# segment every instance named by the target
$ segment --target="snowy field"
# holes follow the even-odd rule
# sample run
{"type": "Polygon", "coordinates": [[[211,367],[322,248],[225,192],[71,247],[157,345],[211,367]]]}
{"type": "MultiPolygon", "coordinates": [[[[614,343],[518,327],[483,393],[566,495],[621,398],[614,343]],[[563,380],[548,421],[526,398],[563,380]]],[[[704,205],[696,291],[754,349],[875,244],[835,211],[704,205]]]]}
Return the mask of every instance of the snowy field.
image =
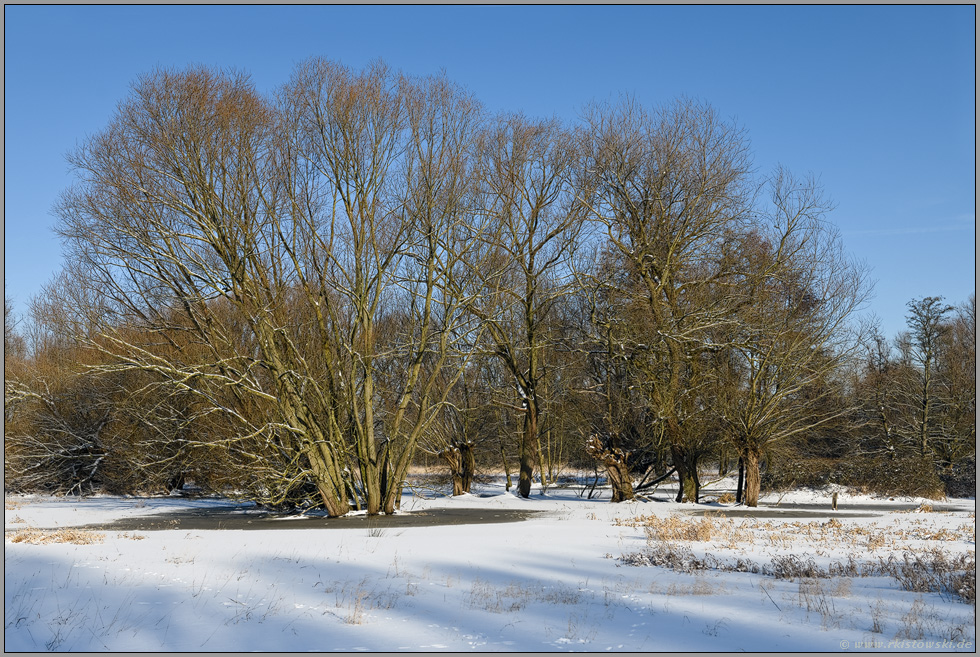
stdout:
{"type": "Polygon", "coordinates": [[[764,517],[749,517],[745,508],[714,502],[695,506],[666,502],[670,491],[661,487],[655,501],[615,504],[582,496],[582,488],[552,488],[525,501],[497,485],[485,485],[460,499],[409,493],[400,513],[437,513],[439,509],[530,510],[543,512],[519,523],[392,527],[120,531],[66,530],[81,525],[201,508],[228,508],[229,500],[101,497],[84,499],[17,496],[5,498],[5,651],[591,651],[974,651],[976,638],[974,601],[975,573],[964,566],[975,559],[975,500],[878,499],[842,493],[835,513],[828,492],[797,492],[763,497],[760,508],[778,506],[764,517]]]}

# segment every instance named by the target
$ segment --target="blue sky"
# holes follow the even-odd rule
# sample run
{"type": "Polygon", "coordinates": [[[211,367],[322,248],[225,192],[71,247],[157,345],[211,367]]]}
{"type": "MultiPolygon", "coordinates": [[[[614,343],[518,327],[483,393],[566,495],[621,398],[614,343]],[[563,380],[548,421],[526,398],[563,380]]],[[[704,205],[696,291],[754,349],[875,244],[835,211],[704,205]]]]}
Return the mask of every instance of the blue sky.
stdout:
{"type": "Polygon", "coordinates": [[[6,290],[19,312],[61,266],[61,247],[53,233],[52,205],[71,179],[64,157],[75,145],[104,126],[136,77],[157,68],[204,64],[247,71],[263,92],[286,81],[297,63],[315,54],[359,68],[378,58],[409,74],[445,73],[467,87],[491,109],[573,119],[586,103],[630,94],[652,106],[684,95],[705,101],[746,128],[760,173],[782,163],[796,174],[815,173],[838,208],[828,217],[839,226],[849,252],[870,264],[877,283],[870,307],[890,337],[903,328],[907,300],[932,294],[960,304],[976,289],[975,7],[969,5],[940,6],[807,6],[474,7],[6,6],[4,10],[4,266],[6,290]]]}

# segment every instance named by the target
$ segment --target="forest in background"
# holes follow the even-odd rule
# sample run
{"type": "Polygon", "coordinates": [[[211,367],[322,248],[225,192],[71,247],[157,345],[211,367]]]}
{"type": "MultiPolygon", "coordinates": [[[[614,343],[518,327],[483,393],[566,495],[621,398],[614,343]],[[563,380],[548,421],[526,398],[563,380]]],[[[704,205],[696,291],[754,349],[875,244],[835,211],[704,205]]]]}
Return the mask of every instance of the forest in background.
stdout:
{"type": "Polygon", "coordinates": [[[274,95],[259,94],[247,75],[200,68],[155,71],[136,81],[103,131],[87,138],[69,157],[76,181],[55,208],[67,264],[17,319],[5,303],[5,491],[73,493],[169,492],[186,483],[280,508],[324,508],[329,515],[394,513],[412,465],[438,459],[451,475],[454,494],[464,493],[480,472],[502,472],[525,498],[536,480],[546,489],[568,468],[601,471],[616,501],[629,499],[673,475],[679,480],[678,500],[698,501],[704,472],[741,471],[739,497],[755,506],[761,489],[842,484],[878,493],[934,496],[975,494],[975,296],[955,306],[938,296],[909,300],[906,330],[890,338],[863,315],[871,290],[867,269],[849,254],[830,219],[832,204],[815,179],[783,170],[756,172],[745,132],[704,103],[684,98],[653,109],[629,100],[587,106],[576,123],[487,112],[465,88],[441,76],[413,79],[378,63],[361,71],[311,58],[274,95]]]}

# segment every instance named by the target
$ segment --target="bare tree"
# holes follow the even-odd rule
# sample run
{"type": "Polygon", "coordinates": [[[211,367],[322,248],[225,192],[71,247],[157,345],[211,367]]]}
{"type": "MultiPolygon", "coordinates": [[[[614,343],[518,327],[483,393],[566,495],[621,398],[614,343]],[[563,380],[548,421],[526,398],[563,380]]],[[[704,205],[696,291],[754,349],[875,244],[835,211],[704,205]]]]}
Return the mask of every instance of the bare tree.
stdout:
{"type": "Polygon", "coordinates": [[[582,223],[582,213],[575,200],[574,176],[576,159],[575,143],[570,133],[556,121],[532,121],[520,116],[501,117],[482,134],[480,178],[480,212],[481,239],[471,263],[480,291],[469,308],[483,323],[493,354],[503,363],[512,378],[518,403],[514,409],[524,417],[520,444],[518,494],[529,496],[535,460],[545,484],[547,476],[540,443],[547,347],[554,340],[549,335],[549,320],[560,300],[573,288],[570,262],[582,223]]]}
{"type": "Polygon", "coordinates": [[[18,388],[16,381],[23,368],[23,359],[25,355],[25,340],[17,328],[19,320],[15,314],[11,299],[5,295],[4,318],[4,407],[5,427],[13,418],[18,399],[18,388]]]}
{"type": "Polygon", "coordinates": [[[947,492],[971,490],[975,487],[976,366],[975,297],[971,296],[967,302],[955,308],[942,302],[941,297],[927,297],[910,301],[909,329],[899,333],[891,344],[874,328],[867,337],[861,372],[856,378],[856,390],[863,407],[864,426],[877,428],[872,440],[860,442],[873,453],[883,447],[889,457],[902,462],[906,468],[893,471],[907,482],[913,481],[932,494],[946,487],[947,492]]]}
{"type": "Polygon", "coordinates": [[[909,330],[909,354],[918,371],[915,399],[916,415],[916,436],[920,456],[926,456],[929,451],[931,439],[936,432],[938,425],[936,418],[940,398],[944,395],[938,388],[943,384],[937,374],[937,367],[941,354],[942,344],[949,331],[947,317],[954,307],[943,303],[942,297],[926,297],[910,301],[907,305],[911,313],[906,317],[909,330]]]}
{"type": "Polygon", "coordinates": [[[879,450],[883,448],[889,458],[894,458],[900,454],[902,446],[901,427],[897,396],[898,388],[897,384],[901,369],[901,364],[895,360],[889,340],[882,334],[878,325],[874,324],[865,332],[862,344],[863,350],[863,367],[856,386],[858,394],[868,416],[865,426],[877,428],[872,434],[878,437],[879,450]]]}
{"type": "Polygon", "coordinates": [[[729,345],[737,357],[743,380],[724,399],[720,414],[745,464],[745,504],[756,507],[760,488],[759,463],[765,451],[795,436],[805,435],[849,413],[851,408],[838,397],[834,379],[859,347],[848,321],[866,300],[869,289],[864,266],[849,259],[835,229],[822,219],[829,208],[814,180],[797,180],[779,169],[770,182],[770,204],[750,242],[741,246],[745,277],[737,288],[728,292],[739,301],[738,322],[730,326],[729,345]]]}
{"type": "Polygon", "coordinates": [[[490,395],[483,388],[478,366],[472,362],[447,397],[446,401],[420,440],[419,447],[422,452],[438,457],[448,465],[452,484],[452,495],[456,496],[470,493],[476,472],[476,447],[486,438],[485,431],[486,427],[481,425],[481,413],[486,410],[490,395]]]}
{"type": "Polygon", "coordinates": [[[637,491],[656,484],[662,478],[665,461],[663,427],[650,400],[654,397],[651,388],[656,380],[646,346],[651,343],[652,324],[640,281],[632,272],[631,264],[614,248],[604,247],[596,251],[579,266],[579,292],[572,300],[578,304],[577,341],[583,354],[577,375],[582,379],[576,411],[583,431],[587,431],[586,453],[604,467],[614,502],[633,499],[637,491]]]}
{"type": "Polygon", "coordinates": [[[11,299],[5,295],[4,316],[4,360],[22,358],[24,355],[24,340],[17,328],[19,321],[14,311],[11,299]]]}
{"type": "Polygon", "coordinates": [[[192,392],[239,427],[231,443],[243,465],[267,473],[263,485],[270,503],[280,502],[309,481],[329,515],[344,515],[354,504],[374,513],[394,511],[415,443],[442,399],[432,397],[433,382],[461,332],[457,297],[443,292],[465,244],[466,149],[477,105],[443,78],[416,82],[392,74],[380,63],[359,74],[320,59],[303,63],[273,103],[258,94],[247,77],[202,69],[156,73],[140,80],[107,129],[84,144],[71,158],[81,183],[63,196],[60,231],[117,312],[101,328],[98,344],[115,359],[113,367],[152,372],[174,390],[192,392]],[[159,332],[187,332],[202,349],[194,358],[164,357],[120,329],[128,324],[159,332]],[[381,362],[398,385],[386,414],[376,384],[381,362]],[[382,325],[394,332],[381,338],[382,325]]]}
{"type": "MultiPolygon", "coordinates": [[[[775,173],[767,204],[759,204],[744,134],[705,104],[684,100],[651,112],[630,101],[589,109],[583,129],[507,114],[488,122],[478,102],[444,77],[410,78],[377,63],[361,71],[312,58],[272,95],[260,94],[246,75],[202,68],[151,73],[136,82],[104,131],[86,140],[69,158],[78,179],[58,203],[59,229],[68,249],[67,284],[50,289],[52,331],[41,321],[29,338],[53,359],[84,350],[85,377],[44,398],[39,381],[9,376],[4,398],[49,406],[45,421],[64,417],[72,404],[88,410],[95,426],[110,397],[118,406],[96,430],[67,442],[98,446],[100,477],[112,452],[163,481],[178,480],[190,460],[214,464],[215,478],[268,505],[319,504],[333,517],[357,508],[372,514],[395,512],[411,460],[419,448],[449,462],[456,493],[467,491],[476,467],[474,446],[495,431],[505,470],[517,445],[520,495],[528,497],[536,466],[544,488],[555,478],[565,439],[580,418],[588,451],[603,463],[619,501],[669,475],[667,460],[680,479],[677,500],[699,500],[699,464],[726,444],[736,449],[747,468],[749,504],[758,499],[762,455],[792,438],[810,435],[848,412],[836,380],[854,349],[847,323],[866,293],[863,268],[847,259],[836,234],[821,218],[829,208],[814,182],[775,173]],[[584,242],[600,257],[585,269],[572,261],[584,242]],[[567,413],[572,398],[588,401],[567,413]]],[[[975,311],[948,321],[949,308],[930,298],[912,303],[904,372],[921,373],[915,426],[922,453],[968,433],[975,390],[948,354],[969,360],[975,311]]],[[[879,417],[886,443],[902,432],[883,410],[879,417]]],[[[876,366],[882,375],[889,361],[879,339],[876,366]]],[[[5,321],[5,349],[16,350],[16,335],[5,321]]]]}
{"type": "Polygon", "coordinates": [[[105,402],[105,389],[95,380],[85,377],[80,364],[92,359],[67,334],[69,310],[65,301],[73,296],[74,284],[63,275],[32,300],[28,314],[27,332],[31,345],[29,356],[24,349],[10,349],[8,343],[21,337],[11,331],[5,338],[5,486],[10,489],[79,492],[98,487],[103,474],[103,430],[111,417],[105,402]]]}
{"type": "MultiPolygon", "coordinates": [[[[172,435],[157,441],[150,428],[159,426],[162,414],[173,416],[172,407],[165,412],[166,399],[155,399],[141,388],[148,382],[145,377],[98,372],[106,360],[104,355],[75,338],[91,308],[85,305],[95,296],[66,271],[61,273],[31,301],[27,323],[32,346],[29,354],[6,372],[7,414],[5,425],[5,457],[6,485],[11,488],[79,493],[102,491],[125,493],[172,490],[171,480],[186,468],[172,435]]],[[[197,461],[203,466],[206,458],[197,461]]]]}
{"type": "Polygon", "coordinates": [[[975,459],[976,437],[976,379],[977,371],[975,293],[969,299],[957,307],[951,322],[939,369],[942,377],[946,382],[947,396],[944,413],[947,437],[941,446],[944,461],[952,464],[972,455],[975,459]]]}
{"type": "Polygon", "coordinates": [[[691,302],[709,299],[701,290],[718,284],[728,273],[711,267],[723,235],[740,227],[748,217],[751,190],[748,184],[749,166],[746,143],[738,127],[722,121],[711,107],[684,100],[652,113],[629,100],[614,108],[597,107],[588,114],[588,154],[586,168],[591,181],[584,194],[592,218],[606,229],[609,240],[631,265],[641,284],[643,298],[648,307],[654,342],[645,346],[653,365],[649,400],[669,446],[681,484],[677,499],[697,500],[699,485],[697,466],[702,452],[691,442],[695,435],[690,413],[698,413],[692,381],[695,359],[715,346],[705,341],[707,330],[732,320],[725,295],[716,295],[711,303],[691,302]]]}

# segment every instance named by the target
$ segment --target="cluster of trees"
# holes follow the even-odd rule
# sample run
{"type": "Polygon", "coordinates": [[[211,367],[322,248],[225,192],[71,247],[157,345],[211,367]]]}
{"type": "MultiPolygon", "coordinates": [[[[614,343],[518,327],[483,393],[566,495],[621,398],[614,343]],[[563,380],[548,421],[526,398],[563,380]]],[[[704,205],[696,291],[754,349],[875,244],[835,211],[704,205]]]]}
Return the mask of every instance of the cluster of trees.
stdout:
{"type": "Polygon", "coordinates": [[[5,311],[5,481],[8,489],[169,489],[188,477],[212,489],[232,489],[268,505],[317,504],[336,517],[356,508],[375,514],[395,511],[412,462],[428,453],[449,465],[455,494],[469,491],[478,462],[493,458],[526,498],[536,475],[546,488],[567,463],[599,463],[620,501],[676,472],[680,499],[698,500],[704,465],[739,463],[744,470],[746,503],[757,503],[763,463],[793,446],[840,443],[828,437],[848,435],[848,453],[927,456],[938,472],[974,455],[975,344],[972,305],[955,313],[936,298],[913,302],[909,330],[892,347],[878,332],[856,329],[855,319],[870,290],[863,267],[849,258],[826,214],[831,208],[816,182],[779,170],[762,179],[753,169],[745,135],[705,104],[684,99],[654,110],[630,101],[592,106],[575,125],[512,114],[491,115],[464,89],[443,77],[409,78],[377,63],[361,72],[313,58],[273,95],[260,95],[247,77],[203,68],[156,72],[138,80],[104,131],[90,138],[69,157],[78,178],[56,207],[67,256],[65,269],[34,301],[22,331],[5,311]]]}
{"type": "MultiPolygon", "coordinates": [[[[936,474],[943,481],[932,484],[934,488],[945,488],[948,492],[968,496],[975,493],[976,409],[976,337],[975,294],[958,307],[944,303],[943,297],[926,297],[908,302],[907,328],[890,343],[874,325],[863,336],[861,365],[854,388],[862,430],[862,450],[889,462],[906,455],[936,465],[936,474]]],[[[931,474],[928,468],[919,477],[931,474]]]]}

